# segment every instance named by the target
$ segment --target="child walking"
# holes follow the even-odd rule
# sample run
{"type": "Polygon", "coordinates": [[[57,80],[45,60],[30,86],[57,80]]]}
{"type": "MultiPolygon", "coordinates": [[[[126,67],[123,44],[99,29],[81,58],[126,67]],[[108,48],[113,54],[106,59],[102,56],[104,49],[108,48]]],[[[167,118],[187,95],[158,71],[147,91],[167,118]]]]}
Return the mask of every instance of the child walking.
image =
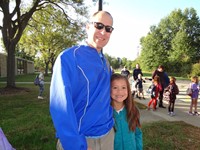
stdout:
{"type": "Polygon", "coordinates": [[[136,97],[140,99],[141,99],[140,95],[142,94],[143,99],[146,99],[144,98],[143,85],[143,81],[145,84],[145,80],[142,79],[142,75],[140,74],[138,74],[138,79],[136,79],[135,87],[137,91],[137,93],[136,97]]]}
{"type": "Polygon", "coordinates": [[[162,91],[162,87],[160,83],[159,82],[159,77],[157,76],[155,76],[152,82],[153,82],[151,86],[152,86],[151,89],[151,99],[148,104],[148,110],[150,110],[150,107],[153,102],[153,110],[155,111],[156,110],[157,100],[157,99],[159,95],[160,91],[162,91]]]}
{"type": "Polygon", "coordinates": [[[135,105],[135,104],[132,97],[130,85],[128,80],[125,76],[118,74],[113,74],[111,78],[111,100],[112,98],[111,104],[114,109],[113,116],[114,114],[115,123],[114,127],[115,131],[114,144],[114,150],[142,150],[143,148],[142,129],[141,131],[140,116],[139,111],[135,105]]]}
{"type": "Polygon", "coordinates": [[[176,96],[179,92],[179,88],[178,87],[176,84],[176,78],[174,77],[170,77],[170,84],[165,88],[164,93],[164,99],[168,101],[169,105],[168,106],[168,115],[173,116],[175,115],[174,111],[174,107],[176,98],[176,96]]]}
{"type": "Polygon", "coordinates": [[[191,79],[192,83],[189,84],[191,85],[189,85],[192,91],[191,98],[190,110],[189,110],[188,114],[191,115],[195,115],[199,116],[199,113],[197,111],[197,102],[199,94],[199,83],[198,76],[195,76],[191,77],[191,79]],[[192,109],[194,106],[194,113],[192,113],[192,109]]]}

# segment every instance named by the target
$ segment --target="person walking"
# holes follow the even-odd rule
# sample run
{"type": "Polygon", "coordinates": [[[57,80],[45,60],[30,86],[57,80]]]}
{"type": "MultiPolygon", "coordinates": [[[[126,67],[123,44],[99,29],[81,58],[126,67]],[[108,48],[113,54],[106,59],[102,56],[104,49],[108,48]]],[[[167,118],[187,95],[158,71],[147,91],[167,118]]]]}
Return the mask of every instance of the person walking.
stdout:
{"type": "Polygon", "coordinates": [[[44,89],[44,69],[40,69],[40,72],[38,76],[39,80],[39,85],[38,83],[39,88],[39,92],[38,99],[44,99],[42,95],[43,95],[44,89]]]}
{"type": "Polygon", "coordinates": [[[134,98],[136,92],[136,96],[138,99],[138,95],[136,87],[135,89],[136,80],[138,79],[138,75],[141,74],[143,76],[142,70],[141,69],[139,63],[137,63],[133,71],[133,75],[132,88],[132,95],[134,98]]]}
{"type": "Polygon", "coordinates": [[[122,72],[120,73],[128,78],[130,77],[130,72],[125,65],[124,68],[120,71],[122,72]]]}
{"type": "Polygon", "coordinates": [[[138,78],[138,74],[141,74],[143,77],[143,74],[139,64],[137,63],[134,70],[133,71],[133,78],[135,82],[138,78]]]}
{"type": "Polygon", "coordinates": [[[115,150],[142,150],[143,148],[142,129],[141,131],[140,116],[139,111],[134,102],[132,98],[130,86],[128,79],[124,76],[119,74],[113,74],[111,78],[111,100],[112,98],[111,105],[112,105],[114,109],[113,116],[114,114],[115,123],[114,130],[115,128],[114,149],[115,150]]]}
{"type": "Polygon", "coordinates": [[[159,107],[162,108],[166,108],[163,104],[163,95],[164,89],[168,86],[169,82],[168,76],[165,72],[164,70],[164,66],[160,65],[159,65],[157,69],[153,72],[152,77],[153,80],[155,77],[156,76],[158,76],[160,80],[159,83],[161,84],[162,88],[162,89],[159,94],[159,107]]]}
{"type": "Polygon", "coordinates": [[[113,110],[110,104],[111,101],[110,96],[110,85],[111,69],[109,64],[102,51],[102,48],[107,45],[113,30],[113,18],[109,12],[105,11],[99,11],[94,13],[86,26],[87,34],[87,44],[74,46],[65,50],[59,54],[54,65],[52,78],[50,88],[50,112],[56,132],[56,137],[58,138],[57,149],[63,150],[97,150],[101,149],[105,150],[109,150],[113,149],[114,135],[113,124],[114,126],[113,114],[113,110]]]}
{"type": "Polygon", "coordinates": [[[190,115],[194,115],[199,116],[199,114],[197,110],[197,104],[199,93],[199,87],[200,89],[199,84],[198,76],[195,76],[191,77],[191,79],[192,83],[190,83],[189,88],[191,88],[192,93],[191,94],[191,101],[190,108],[188,114],[190,115]],[[194,109],[194,114],[192,111],[193,107],[194,109]]]}

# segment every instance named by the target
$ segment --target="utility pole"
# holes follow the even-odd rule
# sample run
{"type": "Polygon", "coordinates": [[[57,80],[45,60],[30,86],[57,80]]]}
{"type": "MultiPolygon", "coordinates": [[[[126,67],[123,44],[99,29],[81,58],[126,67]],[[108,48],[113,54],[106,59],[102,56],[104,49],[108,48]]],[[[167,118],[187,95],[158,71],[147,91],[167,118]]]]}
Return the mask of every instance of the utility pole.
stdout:
{"type": "Polygon", "coordinates": [[[103,0],[99,0],[99,4],[98,11],[101,11],[103,6],[102,3],[103,0]]]}

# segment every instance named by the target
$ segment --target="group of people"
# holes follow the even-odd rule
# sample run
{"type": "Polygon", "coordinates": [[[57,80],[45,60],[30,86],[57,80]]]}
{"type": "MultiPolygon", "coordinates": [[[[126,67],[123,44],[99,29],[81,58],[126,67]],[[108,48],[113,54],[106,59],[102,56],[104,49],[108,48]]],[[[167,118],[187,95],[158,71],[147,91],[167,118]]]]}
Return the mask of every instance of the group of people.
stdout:
{"type": "MultiPolygon", "coordinates": [[[[157,69],[153,71],[152,76],[150,79],[146,78],[144,78],[152,81],[152,83],[149,88],[151,96],[151,98],[147,105],[149,111],[151,107],[152,104],[152,109],[155,111],[157,109],[157,105],[161,108],[166,108],[163,104],[163,99],[168,102],[168,113],[171,117],[175,115],[174,108],[177,94],[179,94],[179,89],[176,83],[176,78],[172,76],[169,78],[167,74],[164,70],[164,66],[163,65],[159,65],[157,69]]],[[[188,87],[188,90],[189,88],[191,92],[192,93],[188,94],[191,98],[191,102],[190,107],[188,114],[191,115],[200,115],[197,110],[197,103],[199,92],[200,87],[199,86],[198,76],[194,76],[192,77],[191,78],[191,82],[188,87]],[[193,109],[195,110],[193,112],[192,108],[193,109]]],[[[139,64],[135,64],[137,65],[133,71],[133,72],[132,94],[134,98],[135,92],[137,98],[141,99],[140,95],[142,94],[144,100],[143,86],[142,84],[146,81],[142,78],[143,74],[140,68],[139,64]]],[[[122,75],[127,75],[122,72],[125,70],[127,71],[125,72],[129,72],[129,76],[126,77],[130,78],[130,72],[126,69],[124,68],[121,72],[122,75]]]]}
{"type": "MultiPolygon", "coordinates": [[[[170,116],[174,116],[175,115],[174,108],[177,94],[179,94],[179,88],[176,83],[176,78],[172,76],[169,78],[167,74],[164,70],[164,68],[162,65],[158,65],[160,66],[153,72],[152,78],[151,93],[151,98],[148,104],[148,110],[150,110],[150,107],[153,102],[153,110],[156,110],[157,100],[158,98],[159,100],[159,107],[163,108],[167,108],[163,105],[163,97],[168,103],[168,113],[170,116]]],[[[191,98],[191,101],[189,110],[188,114],[190,115],[194,115],[198,116],[200,115],[197,111],[197,104],[199,93],[200,87],[199,83],[198,76],[195,76],[191,77],[191,82],[188,87],[192,93],[188,94],[191,98]],[[194,108],[194,112],[193,110],[194,108]]]]}
{"type": "MultiPolygon", "coordinates": [[[[133,100],[133,94],[127,77],[131,74],[124,68],[122,74],[113,73],[109,64],[102,51],[103,47],[106,46],[114,29],[113,26],[113,17],[108,11],[98,11],[92,15],[86,27],[88,37],[85,44],[74,46],[65,50],[59,54],[54,65],[52,78],[50,88],[50,112],[56,132],[57,141],[56,150],[100,150],[98,149],[106,150],[142,150],[143,146],[142,131],[140,121],[140,113],[133,100]]],[[[167,75],[164,72],[161,65],[152,75],[154,85],[160,84],[159,90],[155,89],[161,94],[155,94],[155,98],[159,97],[159,107],[164,107],[162,101],[163,97],[162,94],[166,85],[164,81],[167,75]]],[[[143,88],[141,83],[143,75],[138,63],[133,73],[134,80],[137,86],[138,90],[137,96],[142,93],[143,88]]],[[[173,78],[170,83],[175,83],[173,78]]],[[[170,108],[170,112],[172,112],[173,108],[170,108]]]]}
{"type": "Polygon", "coordinates": [[[98,11],[91,17],[86,27],[88,37],[86,43],[83,45],[74,46],[65,50],[58,56],[54,65],[52,78],[50,88],[50,112],[56,132],[57,142],[56,150],[100,150],[98,149],[107,150],[131,150],[136,149],[140,150],[143,149],[142,131],[141,128],[139,111],[132,99],[131,90],[128,80],[126,77],[120,74],[112,74],[110,66],[102,51],[103,47],[107,44],[114,29],[113,26],[113,18],[109,12],[103,11],[98,11]]]}

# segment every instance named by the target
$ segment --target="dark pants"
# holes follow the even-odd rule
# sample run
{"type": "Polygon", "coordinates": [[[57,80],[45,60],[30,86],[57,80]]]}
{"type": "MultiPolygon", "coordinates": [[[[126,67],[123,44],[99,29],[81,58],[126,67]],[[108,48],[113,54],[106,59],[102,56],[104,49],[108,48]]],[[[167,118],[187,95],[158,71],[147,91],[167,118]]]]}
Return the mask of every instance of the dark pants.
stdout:
{"type": "Polygon", "coordinates": [[[159,101],[159,106],[163,106],[163,94],[164,90],[163,88],[161,92],[160,90],[159,101]]]}

